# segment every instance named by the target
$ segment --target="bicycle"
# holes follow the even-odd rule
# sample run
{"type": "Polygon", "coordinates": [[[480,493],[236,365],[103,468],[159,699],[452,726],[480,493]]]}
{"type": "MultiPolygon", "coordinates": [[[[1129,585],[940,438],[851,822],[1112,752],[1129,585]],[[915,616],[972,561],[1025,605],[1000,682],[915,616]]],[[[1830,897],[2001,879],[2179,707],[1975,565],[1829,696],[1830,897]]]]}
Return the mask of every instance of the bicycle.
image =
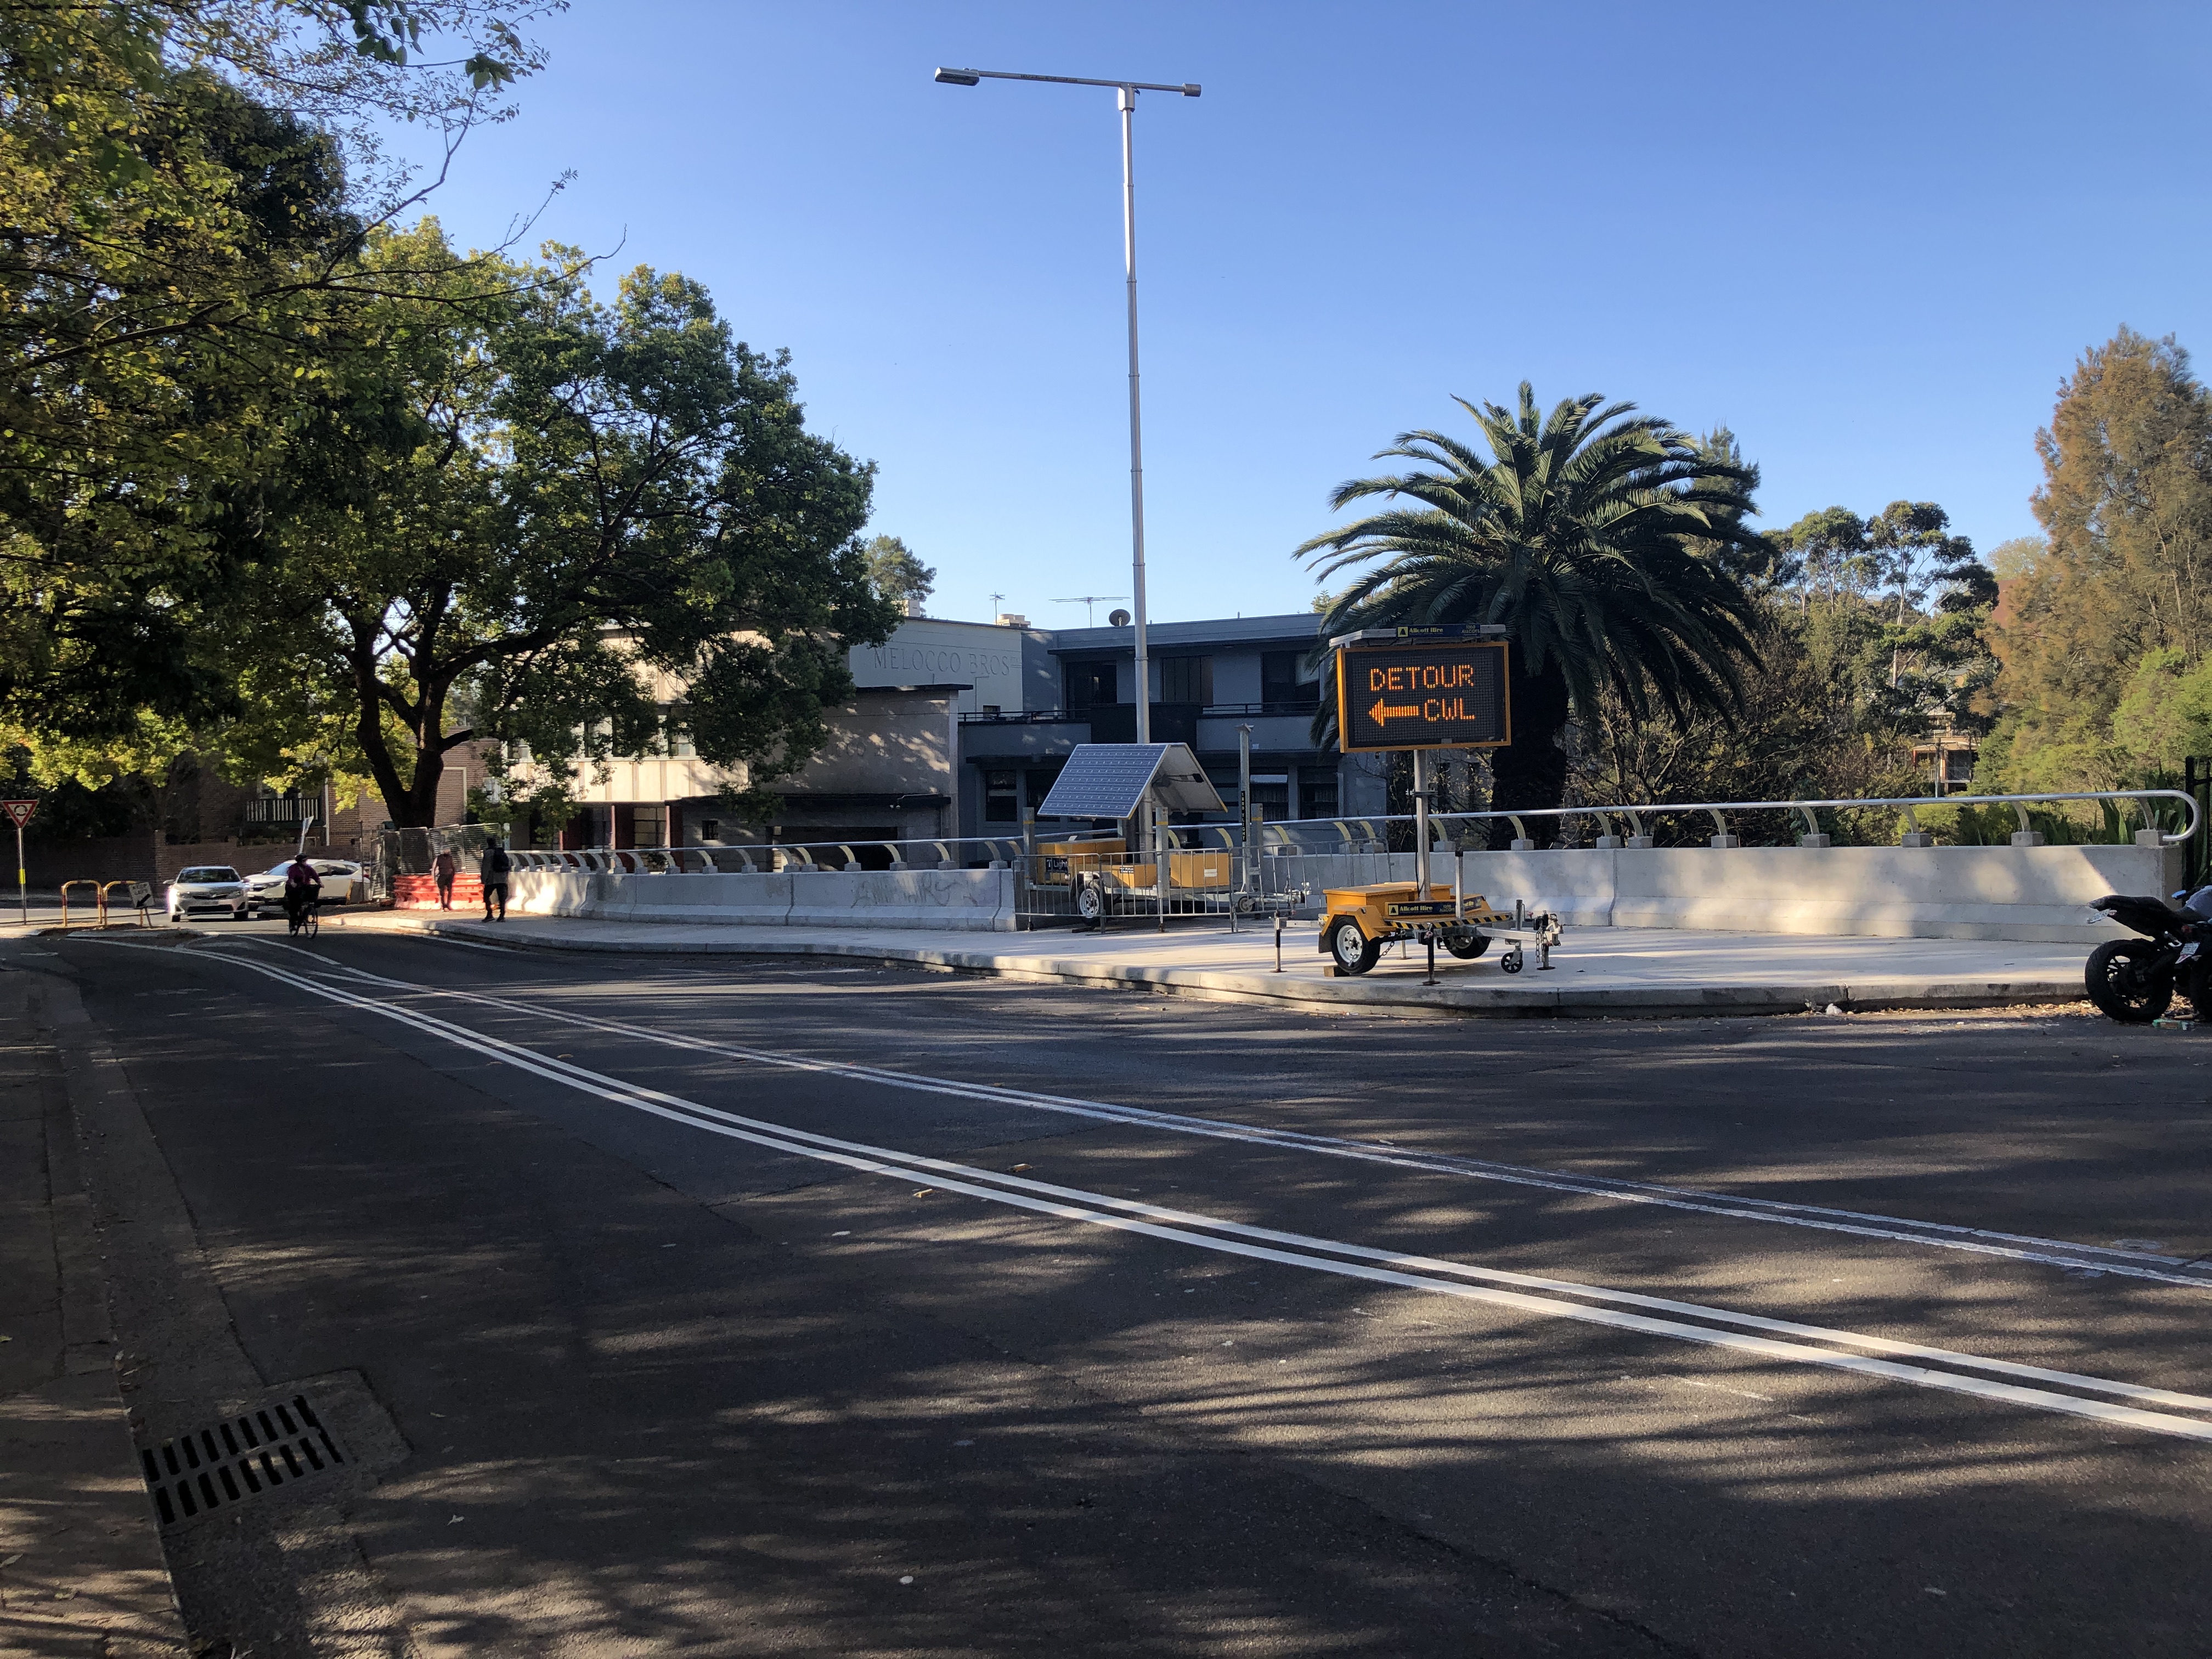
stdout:
{"type": "Polygon", "coordinates": [[[293,905],[288,905],[288,932],[290,936],[313,939],[319,933],[319,893],[312,888],[303,895],[304,902],[293,905]]]}

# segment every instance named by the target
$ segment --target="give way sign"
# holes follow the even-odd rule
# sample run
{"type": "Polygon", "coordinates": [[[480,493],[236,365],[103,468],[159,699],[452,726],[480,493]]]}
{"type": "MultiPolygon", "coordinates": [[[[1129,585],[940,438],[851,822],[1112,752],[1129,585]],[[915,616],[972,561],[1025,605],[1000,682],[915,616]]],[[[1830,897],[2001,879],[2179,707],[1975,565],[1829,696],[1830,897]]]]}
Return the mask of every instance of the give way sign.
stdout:
{"type": "Polygon", "coordinates": [[[8,800],[0,803],[16,828],[21,829],[24,827],[33,814],[38,803],[34,800],[8,800]]]}

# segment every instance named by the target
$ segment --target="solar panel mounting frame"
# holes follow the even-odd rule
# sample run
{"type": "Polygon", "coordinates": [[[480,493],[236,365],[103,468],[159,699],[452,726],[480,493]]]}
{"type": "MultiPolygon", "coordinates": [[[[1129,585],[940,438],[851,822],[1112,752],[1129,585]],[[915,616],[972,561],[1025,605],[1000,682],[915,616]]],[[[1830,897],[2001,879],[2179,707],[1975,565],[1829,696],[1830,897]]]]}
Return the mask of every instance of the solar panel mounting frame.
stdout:
{"type": "Polygon", "coordinates": [[[1179,811],[1226,811],[1226,808],[1188,744],[1079,744],[1036,812],[1038,817],[1125,819],[1133,817],[1150,793],[1163,810],[1179,811]]]}

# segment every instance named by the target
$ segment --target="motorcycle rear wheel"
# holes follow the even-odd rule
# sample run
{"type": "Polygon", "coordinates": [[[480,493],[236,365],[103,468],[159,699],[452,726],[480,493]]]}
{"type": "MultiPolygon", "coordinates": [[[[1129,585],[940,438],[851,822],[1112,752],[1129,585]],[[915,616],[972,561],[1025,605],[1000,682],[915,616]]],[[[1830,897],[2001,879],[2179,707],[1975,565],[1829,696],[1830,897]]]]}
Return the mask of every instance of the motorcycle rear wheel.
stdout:
{"type": "Polygon", "coordinates": [[[2148,939],[2111,940],[2093,950],[2085,968],[2085,988],[2089,1000],[2100,1012],[2119,1023],[2148,1024],[2160,1018],[2170,1005],[2175,987],[2172,970],[2156,970],[2137,966],[2159,954],[2158,946],[2148,939]]]}

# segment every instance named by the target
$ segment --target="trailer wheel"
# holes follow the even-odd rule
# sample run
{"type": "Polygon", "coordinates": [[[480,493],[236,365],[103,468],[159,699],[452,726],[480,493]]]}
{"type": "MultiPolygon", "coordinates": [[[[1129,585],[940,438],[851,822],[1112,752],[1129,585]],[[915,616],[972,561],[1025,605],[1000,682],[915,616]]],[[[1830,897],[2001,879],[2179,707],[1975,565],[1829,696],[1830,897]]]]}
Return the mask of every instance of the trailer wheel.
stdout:
{"type": "Polygon", "coordinates": [[[1330,926],[1327,939],[1328,951],[1341,972],[1357,975],[1365,974],[1376,965],[1381,954],[1381,942],[1364,939],[1354,920],[1340,918],[1330,926]]]}
{"type": "Polygon", "coordinates": [[[1086,921],[1097,922],[1103,916],[1106,908],[1104,895],[1097,883],[1085,882],[1080,885],[1077,903],[1079,913],[1086,921]]]}
{"type": "Polygon", "coordinates": [[[1473,960],[1480,957],[1486,952],[1491,942],[1487,936],[1479,935],[1471,940],[1463,941],[1446,940],[1446,948],[1453,957],[1463,960],[1473,960]]]}

